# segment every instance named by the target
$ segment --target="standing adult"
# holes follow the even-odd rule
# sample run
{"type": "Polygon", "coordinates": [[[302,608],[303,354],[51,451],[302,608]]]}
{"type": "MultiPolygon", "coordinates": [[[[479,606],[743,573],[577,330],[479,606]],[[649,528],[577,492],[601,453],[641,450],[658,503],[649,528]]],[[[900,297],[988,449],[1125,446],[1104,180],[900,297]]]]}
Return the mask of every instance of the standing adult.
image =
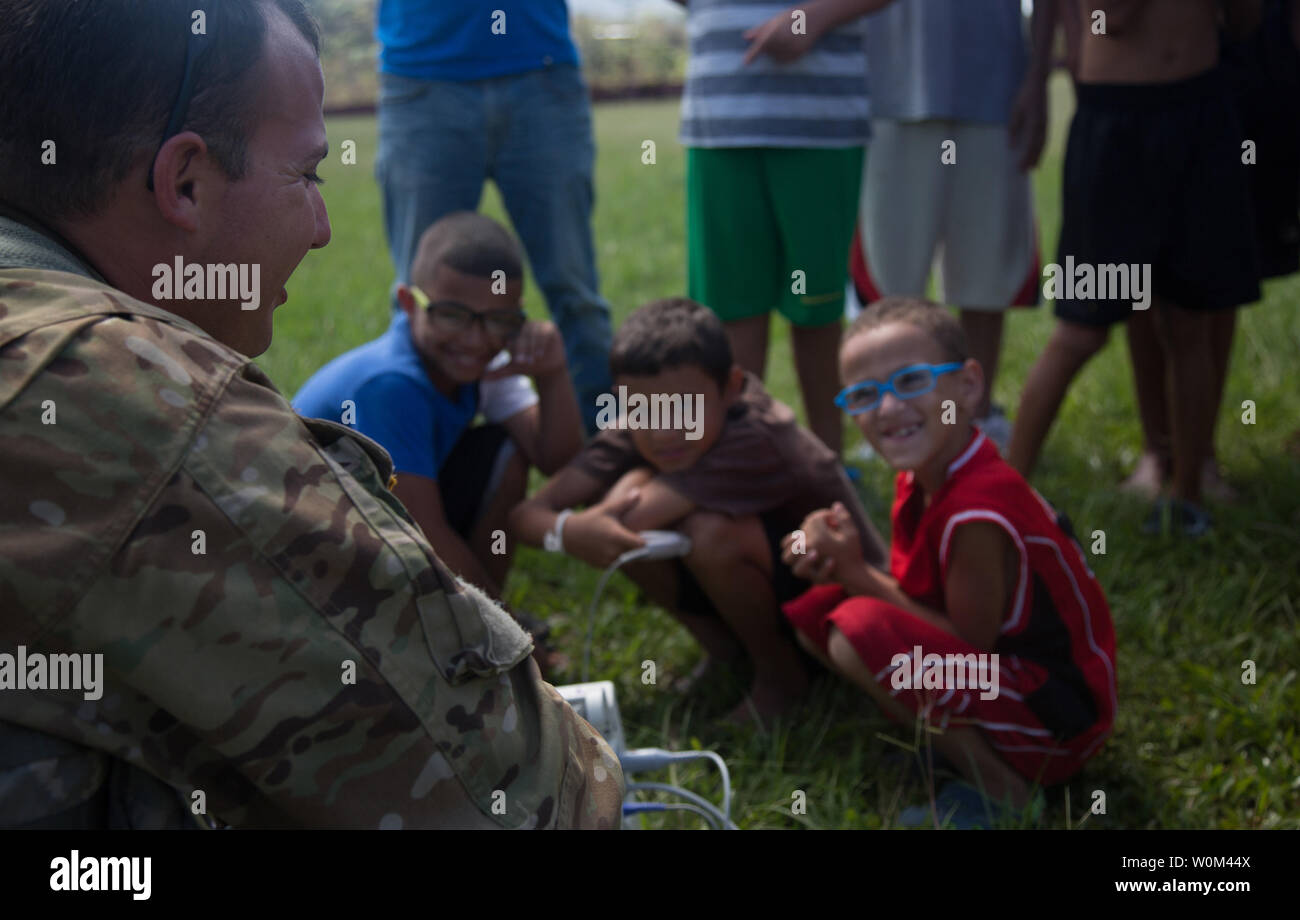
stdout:
{"type": "Polygon", "coordinates": [[[446,2],[442,0],[380,0],[377,33],[380,44],[379,148],[375,173],[382,191],[386,231],[398,283],[410,284],[410,269],[421,234],[439,218],[454,211],[477,210],[485,180],[494,180],[564,343],[568,364],[588,431],[595,431],[598,395],[609,390],[608,352],[612,334],[609,304],[600,295],[590,223],[594,203],[593,168],[595,153],[588,95],[570,33],[566,0],[535,0],[496,10],[492,4],[446,2]]]}

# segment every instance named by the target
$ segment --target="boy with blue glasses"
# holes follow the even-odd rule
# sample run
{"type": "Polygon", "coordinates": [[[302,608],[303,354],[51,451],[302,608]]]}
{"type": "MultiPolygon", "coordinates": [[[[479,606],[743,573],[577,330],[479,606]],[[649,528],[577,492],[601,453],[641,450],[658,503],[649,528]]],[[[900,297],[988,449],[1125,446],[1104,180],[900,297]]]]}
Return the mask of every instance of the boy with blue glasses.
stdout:
{"type": "MultiPolygon", "coordinates": [[[[1051,507],[1009,466],[971,419],[985,391],[982,368],[968,356],[962,328],[946,310],[926,301],[891,296],[872,305],[852,325],[840,350],[841,377],[852,382],[837,398],[881,457],[898,471],[888,574],[862,560],[852,522],[839,506],[812,513],[783,543],[783,559],[797,576],[819,584],[782,608],[806,648],[865,691],[892,717],[908,722],[920,716],[940,730],[933,744],[979,791],[962,782],[948,785],[936,801],[940,821],[951,814],[960,826],[989,823],[984,798],[1021,808],[1033,801],[1032,786],[1060,783],[1079,770],[1109,736],[1116,709],[1115,640],[1107,600],[1078,547],[1051,507]]],[[[907,811],[903,823],[920,823],[927,814],[907,811]]]]}

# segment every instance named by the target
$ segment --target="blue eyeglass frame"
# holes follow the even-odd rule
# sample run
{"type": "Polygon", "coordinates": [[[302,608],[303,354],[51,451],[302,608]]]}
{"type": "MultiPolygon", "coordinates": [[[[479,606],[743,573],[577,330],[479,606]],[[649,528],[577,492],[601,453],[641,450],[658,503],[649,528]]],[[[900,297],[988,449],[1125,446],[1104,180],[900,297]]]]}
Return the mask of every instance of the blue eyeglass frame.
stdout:
{"type": "Polygon", "coordinates": [[[834,404],[850,415],[858,415],[878,407],[886,393],[892,393],[901,400],[911,399],[932,391],[935,387],[940,376],[957,370],[964,366],[963,362],[951,362],[937,365],[923,363],[911,365],[900,369],[892,374],[886,381],[866,380],[847,387],[834,397],[834,404]],[[899,392],[894,385],[894,381],[902,375],[920,370],[929,371],[932,375],[930,385],[924,389],[906,394],[899,392]],[[848,399],[852,394],[873,385],[881,390],[879,397],[870,405],[853,409],[848,408],[848,399]]]}
{"type": "Polygon", "coordinates": [[[154,165],[163,145],[180,131],[188,114],[189,105],[192,100],[197,62],[204,49],[205,34],[195,33],[192,26],[188,30],[182,80],[164,133],[151,161],[146,184],[149,191],[154,191],[154,165]]]}

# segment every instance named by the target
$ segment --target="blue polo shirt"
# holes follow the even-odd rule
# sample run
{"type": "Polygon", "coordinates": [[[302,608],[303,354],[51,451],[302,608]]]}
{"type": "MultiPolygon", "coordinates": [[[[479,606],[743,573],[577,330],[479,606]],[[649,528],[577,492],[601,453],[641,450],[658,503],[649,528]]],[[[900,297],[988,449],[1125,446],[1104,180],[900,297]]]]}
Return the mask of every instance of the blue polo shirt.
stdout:
{"type": "Polygon", "coordinates": [[[381,0],[378,12],[376,36],[380,44],[379,70],[411,78],[457,81],[468,81],[515,74],[559,64],[578,65],[578,53],[570,34],[566,0],[381,0]],[[493,15],[498,10],[504,14],[504,20],[493,15]]]}
{"type": "Polygon", "coordinates": [[[433,385],[411,340],[409,323],[405,314],[397,312],[385,334],[334,359],[314,374],[291,400],[295,411],[304,416],[342,422],[346,412],[345,401],[352,400],[356,421],[350,426],[381,444],[392,457],[396,472],[414,474],[436,480],[443,464],[463,432],[471,425],[478,411],[479,389],[477,384],[461,385],[451,399],[433,385]]]}

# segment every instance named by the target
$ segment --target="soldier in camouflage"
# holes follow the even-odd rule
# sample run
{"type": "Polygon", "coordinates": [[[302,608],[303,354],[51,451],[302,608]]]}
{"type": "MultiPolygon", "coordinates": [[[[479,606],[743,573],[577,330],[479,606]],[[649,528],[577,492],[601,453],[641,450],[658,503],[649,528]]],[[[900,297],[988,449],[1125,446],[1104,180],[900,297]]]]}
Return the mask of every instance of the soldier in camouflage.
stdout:
{"type": "Polygon", "coordinates": [[[0,681],[0,826],[91,827],[268,826],[617,828],[624,786],[618,761],[604,740],[540,678],[528,636],[485,595],[449,574],[391,491],[391,461],[379,446],[342,425],[302,419],[248,357],[265,350],[283,283],[309,248],[325,246],[331,229],[312,173],[325,152],[318,32],[299,0],[232,0],[206,5],[206,50],[183,49],[191,28],[191,2],[0,0],[0,373],[0,653],[104,655],[99,698],[71,689],[17,689],[0,681]],[[233,298],[159,302],[150,269],[180,255],[186,262],[261,265],[260,307],[247,311],[233,298]],[[58,146],[58,162],[40,162],[47,137],[58,146]],[[168,105],[175,116],[160,149],[156,144],[168,105]],[[193,93],[174,91],[192,67],[193,93]]]}

